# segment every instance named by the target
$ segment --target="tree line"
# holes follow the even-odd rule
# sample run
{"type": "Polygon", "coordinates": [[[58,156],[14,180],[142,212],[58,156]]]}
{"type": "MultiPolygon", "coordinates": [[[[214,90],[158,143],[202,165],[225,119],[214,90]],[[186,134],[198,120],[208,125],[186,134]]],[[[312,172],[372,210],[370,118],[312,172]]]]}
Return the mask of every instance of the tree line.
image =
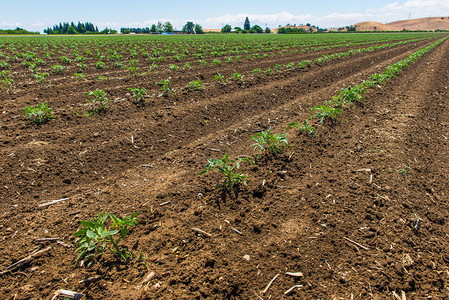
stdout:
{"type": "MultiPolygon", "coordinates": [[[[163,25],[160,21],[156,24],[152,24],[151,27],[139,28],[121,28],[120,31],[123,34],[128,34],[132,33],[141,34],[160,34],[165,33],[169,34],[175,32],[174,28],[171,22],[165,22],[163,25]]],[[[203,34],[204,32],[200,24],[195,24],[192,22],[188,22],[182,27],[182,32],[186,34],[203,34]]]]}
{"type": "Polygon", "coordinates": [[[100,32],[97,26],[89,22],[83,23],[79,22],[75,25],[74,21],[70,23],[66,22],[57,24],[52,27],[45,28],[43,32],[47,34],[113,34],[118,32],[111,29],[106,28],[100,32]]]}
{"type": "MultiPolygon", "coordinates": [[[[239,33],[271,33],[271,32],[270,28],[266,27],[264,31],[261,26],[257,25],[255,25],[251,27],[251,24],[248,17],[246,17],[246,18],[243,25],[243,29],[240,27],[234,27],[234,32],[239,33]]],[[[226,24],[221,30],[222,33],[231,33],[233,30],[231,26],[232,25],[226,24]]]]}
{"type": "Polygon", "coordinates": [[[15,28],[17,29],[10,29],[4,30],[0,29],[0,35],[19,35],[32,35],[41,34],[38,32],[31,32],[26,30],[19,27],[15,28]]]}

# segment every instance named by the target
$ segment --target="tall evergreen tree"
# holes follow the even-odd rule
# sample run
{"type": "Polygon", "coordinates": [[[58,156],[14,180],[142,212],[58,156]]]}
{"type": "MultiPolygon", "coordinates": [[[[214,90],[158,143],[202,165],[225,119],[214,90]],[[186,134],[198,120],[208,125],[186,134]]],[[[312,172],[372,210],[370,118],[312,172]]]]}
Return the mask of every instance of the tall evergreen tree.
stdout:
{"type": "Polygon", "coordinates": [[[248,17],[246,17],[244,24],[244,29],[247,30],[247,31],[251,29],[251,27],[250,22],[248,17]]]}

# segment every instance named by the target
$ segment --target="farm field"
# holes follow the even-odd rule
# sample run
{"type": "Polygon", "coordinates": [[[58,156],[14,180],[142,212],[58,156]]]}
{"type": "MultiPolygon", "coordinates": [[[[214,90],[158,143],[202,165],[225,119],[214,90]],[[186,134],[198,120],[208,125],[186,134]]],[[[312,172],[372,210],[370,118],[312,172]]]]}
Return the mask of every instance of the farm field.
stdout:
{"type": "Polygon", "coordinates": [[[397,299],[444,299],[449,297],[449,179],[449,88],[449,42],[442,33],[392,33],[388,34],[356,34],[224,36],[26,37],[0,38],[0,209],[0,299],[49,299],[60,289],[82,292],[86,299],[397,299]],[[121,218],[136,213],[139,221],[119,244],[134,255],[126,261],[110,252],[99,256],[88,268],[86,259],[77,262],[75,233],[83,221],[92,220],[98,213],[109,213],[121,218]],[[241,169],[248,183],[220,193],[215,185],[223,179],[217,170],[199,175],[210,159],[221,159],[228,153],[230,159],[251,158],[255,164],[241,161],[241,169]],[[255,149],[253,135],[269,131],[286,135],[289,144],[276,154],[255,149]],[[24,116],[24,108],[46,102],[55,117],[44,124],[35,124],[24,116]],[[316,129],[316,136],[294,127],[286,129],[289,123],[306,121],[316,129]],[[24,264],[7,271],[15,263],[41,249],[24,264]],[[319,119],[325,108],[337,113],[319,119]],[[420,48],[427,51],[413,56],[420,48]]]}

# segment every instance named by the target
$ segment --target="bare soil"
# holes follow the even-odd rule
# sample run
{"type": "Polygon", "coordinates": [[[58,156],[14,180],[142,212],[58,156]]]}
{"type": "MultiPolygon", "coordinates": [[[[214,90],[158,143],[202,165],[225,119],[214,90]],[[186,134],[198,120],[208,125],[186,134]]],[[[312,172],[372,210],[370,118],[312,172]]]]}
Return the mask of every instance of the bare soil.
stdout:
{"type": "MultiPolygon", "coordinates": [[[[243,165],[244,173],[249,176],[247,185],[228,195],[220,195],[214,187],[221,177],[215,173],[198,176],[208,159],[221,157],[228,150],[231,158],[254,155],[250,136],[271,126],[273,132],[283,132],[288,122],[305,120],[311,108],[331,98],[341,88],[360,82],[432,41],[420,42],[346,58],[325,65],[260,77],[249,76],[241,83],[231,82],[225,85],[212,83],[213,73],[249,73],[260,65],[258,61],[250,61],[227,68],[186,70],[174,76],[175,92],[167,97],[159,97],[154,82],[174,75],[167,71],[135,77],[118,76],[102,81],[87,80],[79,82],[63,78],[43,87],[23,83],[14,94],[0,95],[1,156],[0,169],[0,271],[36,250],[48,246],[52,248],[18,270],[0,275],[0,299],[48,299],[59,288],[83,293],[87,299],[261,299],[383,299],[404,293],[408,299],[447,299],[449,295],[448,181],[449,167],[449,41],[444,42],[385,85],[371,90],[366,95],[366,104],[346,109],[336,124],[318,125],[316,139],[292,129],[287,132],[290,146],[277,156],[261,155],[254,166],[243,165]],[[136,211],[140,221],[123,243],[136,255],[145,254],[147,267],[136,261],[124,263],[107,254],[90,268],[75,265],[74,233],[80,226],[80,220],[89,220],[102,211],[125,217],[136,211]],[[84,93],[95,88],[104,89],[114,101],[108,111],[88,117],[82,115],[88,108],[84,93]],[[23,107],[47,100],[57,119],[40,126],[32,125],[23,118],[23,107]],[[126,89],[137,86],[148,88],[153,92],[145,103],[135,103],[126,89]],[[203,91],[191,91],[183,87],[196,78],[209,83],[203,91]],[[139,282],[150,272],[156,273],[147,286],[138,289],[139,282]],[[70,198],[42,208],[39,204],[61,198],[70,198]],[[59,242],[35,242],[44,237],[60,238],[59,242]],[[290,277],[285,272],[303,272],[303,277],[290,277]],[[303,285],[287,295],[283,293],[295,285],[303,285]],[[199,234],[191,229],[198,228],[212,235],[199,234]],[[265,294],[261,292],[279,274],[265,294]]],[[[307,53],[296,56],[272,58],[265,66],[307,59],[307,53]]]]}

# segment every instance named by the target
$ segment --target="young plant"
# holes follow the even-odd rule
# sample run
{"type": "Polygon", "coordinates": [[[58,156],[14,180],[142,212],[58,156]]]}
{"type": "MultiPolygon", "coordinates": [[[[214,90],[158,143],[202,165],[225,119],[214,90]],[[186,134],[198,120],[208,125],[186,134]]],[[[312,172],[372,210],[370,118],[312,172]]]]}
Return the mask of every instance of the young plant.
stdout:
{"type": "Polygon", "coordinates": [[[154,63],[153,63],[149,66],[149,70],[152,71],[156,71],[158,67],[158,65],[154,63]]]}
{"type": "Polygon", "coordinates": [[[59,65],[55,65],[52,67],[52,71],[57,74],[59,74],[63,72],[63,71],[67,68],[63,66],[58,64],[59,65]]]}
{"type": "Polygon", "coordinates": [[[35,60],[35,64],[41,66],[42,66],[46,65],[46,62],[42,59],[39,58],[35,60]]]}
{"type": "Polygon", "coordinates": [[[250,138],[256,142],[251,146],[254,146],[254,150],[259,149],[262,153],[266,152],[271,153],[276,156],[284,147],[288,145],[288,142],[286,137],[286,133],[282,134],[271,134],[271,127],[266,131],[259,132],[255,134],[250,138]]]}
{"type": "Polygon", "coordinates": [[[253,164],[252,159],[246,158],[234,160],[228,158],[228,150],[221,159],[209,159],[205,167],[198,175],[201,175],[216,169],[225,176],[221,183],[217,183],[216,187],[221,191],[225,192],[230,191],[241,183],[245,185],[247,184],[246,181],[247,176],[243,174],[242,175],[243,171],[238,171],[240,168],[240,162],[245,161],[253,164]]]}
{"type": "Polygon", "coordinates": [[[364,103],[365,99],[362,94],[366,91],[366,88],[362,86],[356,86],[354,87],[349,87],[345,89],[343,89],[338,92],[338,96],[343,99],[344,103],[350,103],[351,107],[354,101],[359,101],[360,103],[364,103]]]}
{"type": "Polygon", "coordinates": [[[171,92],[172,91],[170,87],[171,79],[171,77],[167,78],[169,79],[164,80],[160,80],[160,81],[155,83],[155,85],[159,85],[160,86],[160,90],[163,92],[162,95],[163,96],[168,96],[171,92]]]}
{"type": "Polygon", "coordinates": [[[10,67],[11,66],[8,62],[2,61],[0,61],[0,69],[6,69],[10,67]]]}
{"type": "Polygon", "coordinates": [[[281,64],[276,64],[274,68],[274,70],[279,72],[280,71],[285,67],[281,64]]]}
{"type": "Polygon", "coordinates": [[[115,61],[113,65],[114,67],[123,69],[127,67],[120,61],[115,61]]]}
{"type": "Polygon", "coordinates": [[[212,63],[210,64],[213,65],[221,65],[222,63],[222,61],[218,59],[213,59],[212,63]]]}
{"type": "Polygon", "coordinates": [[[236,81],[243,81],[243,75],[240,73],[237,72],[233,74],[231,78],[232,79],[236,81]]]}
{"type": "Polygon", "coordinates": [[[202,84],[201,80],[197,80],[189,82],[188,86],[187,87],[191,90],[200,90],[204,89],[204,85],[202,84]]]}
{"type": "Polygon", "coordinates": [[[44,124],[51,120],[55,118],[51,111],[51,108],[48,108],[48,106],[47,102],[44,103],[39,103],[35,106],[29,106],[24,109],[24,113],[26,118],[32,122],[38,124],[44,124]]]}
{"type": "Polygon", "coordinates": [[[84,70],[88,68],[88,66],[83,62],[81,62],[77,64],[77,66],[80,70],[84,70]]]}
{"type": "Polygon", "coordinates": [[[121,219],[112,214],[100,214],[90,221],[81,221],[83,227],[72,235],[80,238],[77,242],[77,247],[76,252],[79,252],[76,261],[77,263],[85,258],[88,262],[87,266],[92,265],[96,258],[104,254],[112,253],[125,262],[133,255],[126,247],[120,248],[119,243],[120,241],[125,239],[129,232],[128,226],[129,227],[137,225],[138,219],[136,218],[137,212],[135,212],[129,218],[128,216],[123,219],[121,219]]]}
{"type": "Polygon", "coordinates": [[[295,68],[295,64],[293,62],[289,62],[291,63],[286,64],[285,69],[289,70],[293,70],[295,68]]]}
{"type": "Polygon", "coordinates": [[[252,74],[258,77],[263,71],[259,68],[254,69],[252,70],[252,74]]]}
{"type": "Polygon", "coordinates": [[[48,73],[41,73],[35,72],[37,73],[33,73],[32,76],[33,77],[35,78],[38,85],[44,85],[46,82],[46,80],[49,75],[48,73]]]}
{"type": "Polygon", "coordinates": [[[406,164],[402,165],[398,170],[395,171],[398,173],[402,175],[406,178],[411,174],[411,169],[410,165],[407,165],[406,164]]]}
{"type": "Polygon", "coordinates": [[[106,92],[102,90],[96,89],[97,90],[91,92],[85,93],[85,94],[91,102],[92,108],[90,111],[90,114],[102,112],[107,110],[109,107],[110,100],[108,99],[107,94],[106,92]]]}
{"type": "Polygon", "coordinates": [[[65,56],[63,56],[59,58],[62,63],[65,64],[69,65],[72,61],[73,60],[65,56]]]}
{"type": "Polygon", "coordinates": [[[321,105],[313,108],[312,107],[311,114],[312,114],[311,118],[318,118],[320,119],[320,123],[323,124],[324,120],[327,119],[331,120],[333,123],[337,117],[338,118],[339,114],[343,111],[341,109],[332,107],[333,106],[327,105],[321,105]]]}
{"type": "Polygon", "coordinates": [[[145,95],[147,94],[147,90],[144,88],[128,88],[127,90],[133,93],[134,94],[133,96],[136,102],[143,102],[144,100],[145,95]]]}
{"type": "Polygon", "coordinates": [[[9,78],[10,71],[6,70],[4,70],[0,72],[0,79],[1,87],[3,87],[7,89],[11,89],[14,82],[14,81],[10,76],[9,78]]]}
{"type": "Polygon", "coordinates": [[[273,69],[269,68],[266,68],[264,71],[265,74],[268,75],[272,75],[273,73],[273,69]]]}
{"type": "Polygon", "coordinates": [[[169,67],[169,68],[171,71],[175,71],[178,70],[179,67],[178,66],[174,64],[170,64],[169,67]]]}
{"type": "Polygon", "coordinates": [[[72,76],[76,78],[78,81],[82,81],[86,76],[86,74],[82,73],[73,73],[72,76]]]}
{"type": "Polygon", "coordinates": [[[310,60],[304,60],[300,62],[297,65],[298,68],[301,69],[305,68],[306,66],[310,66],[312,63],[312,61],[310,60]]]}
{"type": "Polygon", "coordinates": [[[98,69],[104,69],[106,65],[104,62],[100,61],[99,61],[95,63],[95,68],[98,69]]]}
{"type": "Polygon", "coordinates": [[[218,74],[214,74],[213,80],[214,82],[218,82],[225,83],[226,82],[226,78],[221,74],[217,73],[218,74]]]}
{"type": "Polygon", "coordinates": [[[293,122],[287,125],[286,130],[291,129],[289,128],[295,127],[299,129],[302,132],[313,137],[317,136],[316,135],[316,131],[315,127],[312,126],[307,123],[307,121],[306,119],[303,123],[297,122],[293,122]]]}
{"type": "Polygon", "coordinates": [[[136,76],[138,71],[137,67],[131,66],[129,67],[128,68],[128,72],[129,76],[136,76]]]}

